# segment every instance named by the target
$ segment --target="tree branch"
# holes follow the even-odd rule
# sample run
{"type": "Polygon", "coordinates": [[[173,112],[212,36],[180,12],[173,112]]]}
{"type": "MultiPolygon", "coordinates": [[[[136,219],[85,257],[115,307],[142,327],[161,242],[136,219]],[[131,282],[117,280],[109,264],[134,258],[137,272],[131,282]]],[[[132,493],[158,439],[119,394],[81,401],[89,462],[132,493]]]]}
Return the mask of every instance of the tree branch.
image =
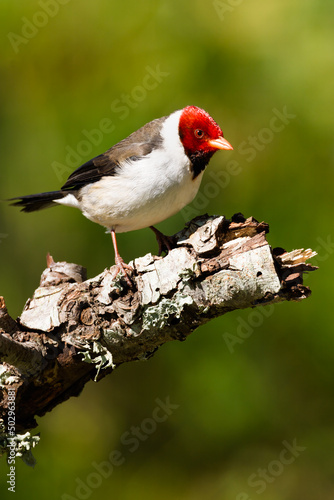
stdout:
{"type": "Polygon", "coordinates": [[[310,250],[295,250],[289,253],[280,248],[271,250],[265,236],[269,229],[268,224],[237,214],[230,220],[216,216],[203,216],[195,218],[180,232],[173,236],[176,247],[164,259],[148,254],[133,261],[133,289],[129,288],[120,274],[114,280],[110,269],[87,281],[85,269],[77,265],[54,261],[48,256],[48,266],[42,275],[40,285],[26,304],[20,318],[16,322],[9,316],[2,297],[0,303],[0,354],[3,362],[0,368],[0,425],[3,430],[3,448],[9,445],[6,440],[7,417],[11,394],[15,394],[16,434],[22,433],[37,426],[34,416],[41,416],[70,397],[78,395],[89,379],[99,380],[122,363],[150,357],[161,345],[170,340],[184,340],[194,330],[211,319],[233,310],[289,300],[298,301],[308,297],[311,292],[303,283],[303,273],[317,268],[305,262],[316,254],[310,250]]]}

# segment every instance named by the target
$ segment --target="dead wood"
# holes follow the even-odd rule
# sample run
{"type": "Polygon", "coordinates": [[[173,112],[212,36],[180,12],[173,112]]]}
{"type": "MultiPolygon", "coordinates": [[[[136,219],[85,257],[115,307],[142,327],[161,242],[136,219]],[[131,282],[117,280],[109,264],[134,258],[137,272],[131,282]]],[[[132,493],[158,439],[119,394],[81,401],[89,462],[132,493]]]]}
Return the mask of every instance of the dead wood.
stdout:
{"type": "Polygon", "coordinates": [[[8,413],[12,398],[15,393],[15,434],[18,448],[28,462],[33,462],[28,448],[36,444],[30,433],[22,434],[37,426],[35,416],[41,416],[70,397],[79,395],[87,381],[100,379],[125,362],[149,358],[166,341],[183,340],[198,327],[211,319],[233,310],[289,300],[297,301],[307,298],[311,293],[309,288],[303,285],[303,273],[317,268],[305,262],[316,253],[303,249],[287,252],[281,248],[271,249],[266,239],[269,229],[268,224],[237,214],[228,220],[221,216],[202,216],[194,219],[181,231],[172,237],[176,247],[163,258],[150,254],[133,260],[133,288],[129,289],[121,274],[112,280],[112,269],[107,269],[97,276],[87,280],[85,269],[75,264],[54,261],[48,256],[48,266],[42,274],[40,285],[26,304],[20,318],[15,321],[8,313],[2,297],[0,301],[0,352],[1,356],[0,375],[0,423],[2,430],[2,448],[8,447],[8,413]]]}

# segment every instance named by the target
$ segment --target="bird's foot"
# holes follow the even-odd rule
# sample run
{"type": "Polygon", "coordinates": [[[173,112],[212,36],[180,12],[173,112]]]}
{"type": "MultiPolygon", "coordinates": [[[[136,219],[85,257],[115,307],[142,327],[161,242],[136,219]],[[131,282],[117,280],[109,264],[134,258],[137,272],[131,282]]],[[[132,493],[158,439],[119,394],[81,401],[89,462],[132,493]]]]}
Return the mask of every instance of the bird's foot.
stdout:
{"type": "Polygon", "coordinates": [[[167,253],[172,250],[175,246],[175,242],[173,238],[162,233],[154,227],[150,225],[150,229],[154,232],[159,246],[158,255],[160,256],[164,250],[167,253]]]}
{"type": "Polygon", "coordinates": [[[115,265],[112,276],[112,279],[115,279],[118,273],[122,272],[129,287],[130,287],[134,286],[129,276],[128,272],[133,272],[133,267],[128,264],[125,263],[122,258],[118,255],[115,258],[116,267],[115,265]]]}

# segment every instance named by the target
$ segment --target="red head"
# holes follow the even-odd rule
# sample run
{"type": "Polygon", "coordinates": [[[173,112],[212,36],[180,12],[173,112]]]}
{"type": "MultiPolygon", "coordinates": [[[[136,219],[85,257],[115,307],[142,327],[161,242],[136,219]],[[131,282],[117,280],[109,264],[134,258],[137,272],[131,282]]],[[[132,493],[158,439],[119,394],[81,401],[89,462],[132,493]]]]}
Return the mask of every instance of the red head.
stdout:
{"type": "Polygon", "coordinates": [[[186,152],[189,157],[195,154],[207,154],[210,156],[219,149],[230,150],[234,148],[224,139],[222,130],[209,114],[204,110],[195,106],[188,106],[183,109],[179,122],[179,136],[186,152]]]}

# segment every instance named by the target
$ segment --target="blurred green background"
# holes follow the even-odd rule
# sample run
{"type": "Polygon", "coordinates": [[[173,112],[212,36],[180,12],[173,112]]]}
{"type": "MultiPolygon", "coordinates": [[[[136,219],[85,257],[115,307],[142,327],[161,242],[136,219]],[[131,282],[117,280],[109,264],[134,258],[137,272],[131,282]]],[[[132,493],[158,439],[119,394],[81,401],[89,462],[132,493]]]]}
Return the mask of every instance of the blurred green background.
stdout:
{"type": "MultiPolygon", "coordinates": [[[[334,3],[329,0],[216,1],[141,2],[53,0],[1,1],[0,113],[1,145],[0,199],[59,188],[76,166],[99,154],[147,122],[191,103],[206,109],[220,125],[235,151],[218,153],[209,164],[198,199],[184,211],[158,226],[169,235],[182,228],[187,219],[206,212],[229,216],[239,211],[270,223],[269,243],[289,249],[309,246],[320,253],[313,261],[321,269],[304,279],[314,294],[302,303],[283,303],[270,310],[249,310],[231,313],[202,327],[184,343],[165,344],[150,361],[128,364],[97,384],[90,382],[79,398],[70,400],[39,420],[40,444],[35,450],[38,465],[33,469],[17,462],[15,499],[171,499],[193,500],[208,499],[329,500],[334,498],[334,337],[331,304],[332,298],[334,238],[332,216],[334,172],[333,124],[333,37],[334,3]],[[176,405],[163,422],[152,421],[158,400],[176,405]],[[118,465],[96,471],[96,465],[107,461],[116,449],[119,453],[118,465]],[[241,341],[228,346],[226,332],[241,341]],[[137,425],[141,430],[140,437],[133,437],[137,425]],[[107,124],[108,132],[96,133],[107,124]],[[239,173],[231,175],[232,164],[239,173]]],[[[55,259],[85,265],[91,278],[113,263],[112,243],[102,228],[85,219],[78,211],[63,207],[26,215],[2,202],[0,209],[0,294],[4,295],[10,313],[17,317],[38,284],[48,250],[55,259]]],[[[147,229],[119,236],[119,246],[125,261],[158,249],[152,232],[147,229]]],[[[11,498],[6,485],[7,466],[1,460],[1,498],[11,498]]]]}

